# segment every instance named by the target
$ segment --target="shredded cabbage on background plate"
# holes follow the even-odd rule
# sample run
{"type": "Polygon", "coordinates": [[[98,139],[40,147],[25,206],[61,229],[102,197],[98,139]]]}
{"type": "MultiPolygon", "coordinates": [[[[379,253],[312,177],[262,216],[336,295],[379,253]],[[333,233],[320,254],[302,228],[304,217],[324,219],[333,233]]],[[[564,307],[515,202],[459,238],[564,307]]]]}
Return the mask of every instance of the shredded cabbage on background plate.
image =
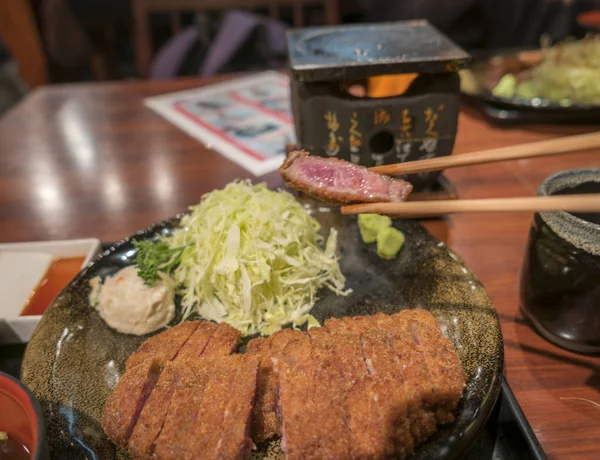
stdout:
{"type": "Polygon", "coordinates": [[[548,39],[542,40],[542,50],[545,58],[529,71],[531,75],[524,80],[512,74],[505,75],[491,93],[498,97],[527,99],[540,98],[556,102],[564,106],[575,104],[600,104],[600,36],[595,36],[576,41],[569,40],[554,46],[550,46],[548,39]]]}
{"type": "Polygon", "coordinates": [[[282,190],[270,191],[265,184],[252,185],[250,181],[236,181],[219,190],[204,195],[200,204],[191,208],[191,213],[181,219],[181,228],[165,239],[171,249],[184,247],[179,264],[170,275],[181,288],[183,315],[184,319],[194,312],[206,319],[227,323],[240,330],[243,336],[258,333],[269,335],[287,324],[315,326],[318,321],[309,313],[317,300],[317,292],[323,285],[339,295],[346,295],[351,291],[345,290],[345,278],[340,270],[336,253],[337,230],[332,229],[326,241],[319,233],[320,226],[291,194],[282,190]]]}

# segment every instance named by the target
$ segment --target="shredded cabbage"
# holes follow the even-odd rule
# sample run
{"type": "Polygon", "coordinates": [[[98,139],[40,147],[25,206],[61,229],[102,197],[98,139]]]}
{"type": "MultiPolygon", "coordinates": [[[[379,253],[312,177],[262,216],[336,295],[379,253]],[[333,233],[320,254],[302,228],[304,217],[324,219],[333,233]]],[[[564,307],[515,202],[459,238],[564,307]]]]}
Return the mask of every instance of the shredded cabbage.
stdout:
{"type": "Polygon", "coordinates": [[[332,228],[326,242],[319,232],[320,226],[290,193],[283,191],[271,191],[263,184],[253,185],[248,181],[236,181],[219,190],[204,195],[200,204],[191,208],[191,213],[181,219],[181,228],[165,239],[170,248],[185,247],[179,264],[172,274],[174,281],[181,286],[183,318],[195,312],[206,319],[227,323],[241,331],[243,336],[259,333],[269,335],[287,324],[315,326],[319,323],[310,313],[317,299],[317,291],[324,286],[339,295],[347,295],[350,291],[345,289],[345,278],[340,270],[336,248],[337,231],[332,228]]]}
{"type": "Polygon", "coordinates": [[[543,98],[567,106],[577,103],[584,104],[600,104],[600,35],[592,37],[587,37],[583,40],[575,41],[568,40],[555,46],[551,47],[547,39],[542,40],[543,60],[524,74],[526,78],[506,74],[492,91],[495,96],[508,98],[515,97],[523,99],[543,98]]]}

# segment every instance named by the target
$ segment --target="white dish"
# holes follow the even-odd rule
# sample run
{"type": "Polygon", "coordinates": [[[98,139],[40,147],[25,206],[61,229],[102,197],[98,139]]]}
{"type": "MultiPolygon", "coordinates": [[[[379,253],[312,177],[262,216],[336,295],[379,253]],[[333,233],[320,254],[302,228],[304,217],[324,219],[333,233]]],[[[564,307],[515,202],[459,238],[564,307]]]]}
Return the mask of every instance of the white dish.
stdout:
{"type": "Polygon", "coordinates": [[[40,320],[42,315],[19,316],[30,295],[46,272],[53,259],[57,258],[84,257],[81,268],[85,267],[99,252],[102,243],[97,239],[78,239],[57,241],[10,243],[0,244],[0,291],[2,298],[0,305],[0,344],[27,343],[40,320]]]}

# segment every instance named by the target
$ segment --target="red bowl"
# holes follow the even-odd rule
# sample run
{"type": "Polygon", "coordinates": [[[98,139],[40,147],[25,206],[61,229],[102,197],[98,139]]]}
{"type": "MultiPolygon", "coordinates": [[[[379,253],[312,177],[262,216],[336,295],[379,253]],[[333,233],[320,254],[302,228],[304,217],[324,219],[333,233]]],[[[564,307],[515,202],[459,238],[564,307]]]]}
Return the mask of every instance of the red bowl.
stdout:
{"type": "Polygon", "coordinates": [[[49,458],[43,414],[39,404],[27,387],[10,375],[0,372],[0,431],[7,432],[10,438],[26,447],[30,454],[30,458],[34,460],[45,460],[49,458]]]}

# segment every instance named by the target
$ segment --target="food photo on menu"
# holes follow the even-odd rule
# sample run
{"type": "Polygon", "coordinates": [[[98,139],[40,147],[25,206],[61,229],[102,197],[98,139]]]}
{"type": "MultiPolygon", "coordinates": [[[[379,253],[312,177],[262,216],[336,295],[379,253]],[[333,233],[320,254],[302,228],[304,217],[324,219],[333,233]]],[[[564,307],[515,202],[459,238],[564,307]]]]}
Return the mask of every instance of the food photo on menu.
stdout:
{"type": "Polygon", "coordinates": [[[0,332],[0,460],[101,459],[328,459],[473,460],[597,458],[599,338],[600,223],[600,85],[600,3],[531,1],[510,6],[493,1],[411,2],[349,4],[332,0],[251,7],[235,1],[206,10],[159,0],[127,2],[18,1],[0,7],[0,56],[0,332]]]}

